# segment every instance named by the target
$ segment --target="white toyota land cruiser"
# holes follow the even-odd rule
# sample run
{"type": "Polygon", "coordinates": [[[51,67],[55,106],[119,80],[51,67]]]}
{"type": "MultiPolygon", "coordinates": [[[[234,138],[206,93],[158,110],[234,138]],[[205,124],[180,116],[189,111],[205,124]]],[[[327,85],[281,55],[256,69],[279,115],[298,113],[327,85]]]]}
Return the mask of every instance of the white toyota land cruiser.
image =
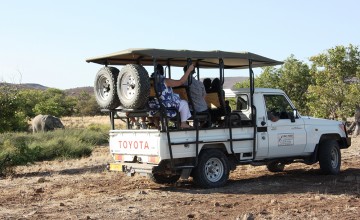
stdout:
{"type": "MultiPolygon", "coordinates": [[[[103,56],[88,59],[87,62],[99,63],[105,66],[97,73],[94,86],[96,98],[99,104],[110,116],[112,128],[110,132],[110,150],[115,162],[108,165],[110,170],[120,170],[129,174],[139,173],[146,174],[157,183],[174,183],[180,178],[193,178],[194,183],[206,188],[223,186],[227,182],[230,171],[235,169],[237,165],[249,164],[254,165],[266,165],[270,172],[282,172],[286,164],[297,162],[312,164],[319,162],[321,170],[327,174],[336,174],[340,172],[341,160],[341,149],[350,147],[351,141],[342,122],[301,116],[284,92],[277,89],[254,88],[254,74],[252,68],[283,64],[280,62],[248,52],[203,51],[150,49],[130,49],[103,56]],[[140,117],[152,119],[148,112],[152,110],[147,103],[150,98],[159,98],[159,92],[156,86],[159,80],[157,77],[151,78],[144,66],[154,67],[155,73],[157,64],[166,66],[167,77],[171,77],[171,67],[181,67],[196,63],[198,79],[200,69],[218,68],[221,87],[218,92],[208,93],[206,99],[210,113],[201,114],[193,111],[189,122],[194,127],[187,129],[180,129],[178,125],[178,117],[170,118],[166,115],[167,108],[162,105],[157,109],[161,124],[160,129],[132,129],[130,118],[140,117]],[[224,82],[224,73],[226,69],[245,69],[249,69],[250,88],[236,91],[236,109],[229,111],[225,106],[222,86],[224,82]],[[127,122],[127,129],[116,129],[114,120],[119,118],[127,122]],[[219,111],[222,115],[217,120],[211,119],[211,111],[219,111]],[[120,71],[113,65],[124,65],[120,71]]],[[[187,86],[173,89],[192,106],[192,99],[187,86]]]]}

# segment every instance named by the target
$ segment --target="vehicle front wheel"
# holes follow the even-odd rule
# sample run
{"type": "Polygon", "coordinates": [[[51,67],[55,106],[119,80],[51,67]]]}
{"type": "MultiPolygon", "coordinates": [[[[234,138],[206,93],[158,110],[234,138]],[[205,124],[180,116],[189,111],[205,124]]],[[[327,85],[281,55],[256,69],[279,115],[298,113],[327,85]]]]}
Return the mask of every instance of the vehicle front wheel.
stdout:
{"type": "Polygon", "coordinates": [[[285,166],[286,165],[278,161],[274,161],[267,164],[267,169],[271,172],[282,172],[284,170],[285,166]]]}
{"type": "Polygon", "coordinates": [[[320,168],[324,174],[330,174],[335,175],[339,173],[340,172],[341,160],[341,153],[340,151],[338,142],[335,140],[328,140],[321,143],[320,142],[319,156],[319,160],[320,168]]]}
{"type": "Polygon", "coordinates": [[[180,176],[181,175],[162,175],[154,173],[150,173],[152,174],[148,174],[148,177],[154,182],[158,184],[171,184],[175,183],[179,180],[180,176]]]}
{"type": "Polygon", "coordinates": [[[193,173],[193,180],[195,184],[201,187],[206,188],[211,188],[220,187],[226,184],[229,177],[229,165],[228,160],[226,156],[222,151],[214,149],[209,149],[200,154],[198,163],[197,167],[194,168],[193,173]]]}

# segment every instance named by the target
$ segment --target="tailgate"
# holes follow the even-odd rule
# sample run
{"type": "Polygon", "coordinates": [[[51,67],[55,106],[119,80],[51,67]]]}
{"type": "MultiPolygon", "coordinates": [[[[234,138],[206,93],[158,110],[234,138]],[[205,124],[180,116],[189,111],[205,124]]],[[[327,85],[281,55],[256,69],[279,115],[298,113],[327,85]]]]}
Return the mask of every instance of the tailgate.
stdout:
{"type": "Polygon", "coordinates": [[[127,155],[152,155],[154,156],[159,155],[160,137],[160,132],[157,130],[110,130],[110,138],[109,142],[110,148],[110,153],[114,154],[127,155]]]}

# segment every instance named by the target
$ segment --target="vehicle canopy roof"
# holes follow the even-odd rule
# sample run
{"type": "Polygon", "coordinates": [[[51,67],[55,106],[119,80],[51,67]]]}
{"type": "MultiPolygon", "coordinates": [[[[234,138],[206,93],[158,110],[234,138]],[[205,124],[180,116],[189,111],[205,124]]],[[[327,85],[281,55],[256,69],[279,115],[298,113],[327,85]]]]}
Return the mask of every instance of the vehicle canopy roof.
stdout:
{"type": "Polygon", "coordinates": [[[220,64],[220,59],[222,59],[224,64],[224,69],[240,69],[249,68],[249,61],[251,61],[251,67],[258,67],[280,65],[282,62],[271,59],[249,52],[230,52],[217,50],[211,51],[178,50],[156,49],[128,49],[110,54],[87,59],[86,61],[106,65],[122,65],[131,64],[154,65],[154,58],[158,64],[182,67],[186,65],[188,58],[191,58],[199,67],[206,68],[218,68],[220,64]]]}

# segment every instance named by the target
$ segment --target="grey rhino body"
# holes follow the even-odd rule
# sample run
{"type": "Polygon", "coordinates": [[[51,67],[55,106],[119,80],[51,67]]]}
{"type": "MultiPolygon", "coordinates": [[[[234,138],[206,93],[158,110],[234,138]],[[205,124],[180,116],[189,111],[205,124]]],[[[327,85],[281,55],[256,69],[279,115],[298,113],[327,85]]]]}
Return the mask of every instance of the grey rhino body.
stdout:
{"type": "Polygon", "coordinates": [[[64,125],[62,123],[59,118],[49,115],[37,115],[32,121],[32,127],[33,133],[38,132],[44,132],[48,131],[53,130],[56,128],[60,128],[64,129],[64,125]]]}

